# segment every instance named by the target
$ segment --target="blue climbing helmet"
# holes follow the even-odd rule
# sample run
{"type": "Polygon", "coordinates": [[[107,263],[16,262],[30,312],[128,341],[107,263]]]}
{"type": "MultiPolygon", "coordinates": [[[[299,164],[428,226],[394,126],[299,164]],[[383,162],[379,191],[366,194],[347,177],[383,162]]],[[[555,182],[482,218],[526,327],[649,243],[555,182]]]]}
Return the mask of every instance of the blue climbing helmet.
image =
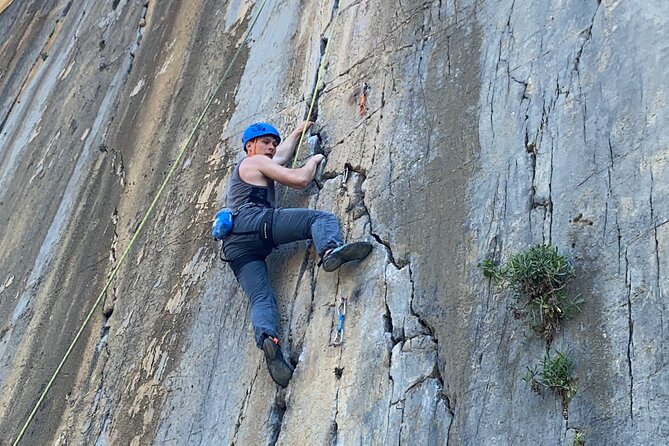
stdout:
{"type": "Polygon", "coordinates": [[[247,142],[259,137],[269,135],[275,136],[281,143],[281,138],[279,133],[277,129],[271,125],[267,123],[263,122],[257,122],[247,127],[242,136],[242,149],[246,151],[245,147],[247,142]]]}

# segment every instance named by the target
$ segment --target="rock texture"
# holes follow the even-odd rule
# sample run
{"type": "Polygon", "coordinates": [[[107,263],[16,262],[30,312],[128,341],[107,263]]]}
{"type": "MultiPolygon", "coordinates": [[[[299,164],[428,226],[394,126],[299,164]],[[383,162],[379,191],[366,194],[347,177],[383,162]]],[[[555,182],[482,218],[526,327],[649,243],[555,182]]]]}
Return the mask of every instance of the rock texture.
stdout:
{"type": "Polygon", "coordinates": [[[567,0],[558,2],[446,0],[283,1],[251,1],[28,0],[7,3],[0,21],[0,444],[12,444],[140,225],[144,215],[240,45],[240,52],[151,215],[23,437],[21,444],[172,445],[267,444],[410,445],[572,445],[577,432],[590,444],[663,444],[669,435],[668,344],[669,148],[666,67],[669,62],[669,3],[661,1],[567,0]],[[210,220],[223,201],[227,179],[240,155],[239,133],[253,120],[270,120],[286,132],[304,117],[316,89],[315,132],[328,158],[321,181],[302,191],[279,191],[282,205],[328,209],[340,216],[347,240],[368,239],[376,244],[372,255],[359,267],[347,265],[334,274],[323,273],[309,244],[281,247],[269,259],[281,310],[283,337],[297,372],[288,388],[280,391],[267,375],[262,354],[253,344],[247,302],[209,235],[210,220]],[[584,295],[583,313],[563,326],[550,347],[568,352],[575,362],[578,391],[564,415],[561,401],[551,393],[534,394],[521,376],[548,348],[507,311],[513,297],[496,291],[475,266],[485,257],[500,261],[536,243],[551,243],[572,259],[578,274],[573,290],[584,295]],[[343,345],[335,346],[338,298],[349,297],[343,345]],[[330,41],[322,85],[316,86],[317,70],[330,41]],[[260,18],[247,40],[243,39],[258,12],[260,18]]]}

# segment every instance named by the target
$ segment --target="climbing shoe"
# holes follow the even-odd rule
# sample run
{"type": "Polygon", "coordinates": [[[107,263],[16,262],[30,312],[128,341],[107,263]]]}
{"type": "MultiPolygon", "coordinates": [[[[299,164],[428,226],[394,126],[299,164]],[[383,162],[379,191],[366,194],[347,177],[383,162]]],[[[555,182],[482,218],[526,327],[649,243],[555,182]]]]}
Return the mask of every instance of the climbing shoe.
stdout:
{"type": "Polygon", "coordinates": [[[354,243],[346,244],[332,250],[323,256],[322,264],[323,270],[330,272],[335,270],[340,267],[343,263],[356,260],[361,260],[368,256],[372,249],[372,244],[368,242],[356,242],[354,243]]]}
{"type": "Polygon", "coordinates": [[[283,387],[287,386],[292,376],[294,370],[291,364],[285,360],[282,352],[278,344],[278,338],[266,337],[263,341],[262,348],[267,361],[267,366],[271,377],[279,386],[283,387]]]}

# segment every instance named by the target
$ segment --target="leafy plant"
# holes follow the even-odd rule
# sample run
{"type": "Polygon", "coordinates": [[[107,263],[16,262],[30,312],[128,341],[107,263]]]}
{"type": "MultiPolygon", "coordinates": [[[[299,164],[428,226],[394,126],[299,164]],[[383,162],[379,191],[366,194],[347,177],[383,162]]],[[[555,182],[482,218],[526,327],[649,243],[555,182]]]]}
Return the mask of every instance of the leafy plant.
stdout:
{"type": "Polygon", "coordinates": [[[572,446],[585,446],[585,439],[583,434],[582,433],[577,431],[573,440],[572,446]]]}
{"type": "Polygon", "coordinates": [[[556,351],[554,356],[550,356],[549,352],[546,352],[540,363],[531,368],[527,366],[527,371],[523,379],[531,384],[532,389],[540,393],[542,388],[549,389],[562,398],[563,406],[563,414],[567,419],[567,409],[569,403],[576,393],[577,389],[576,380],[573,375],[574,367],[573,363],[565,353],[556,351]]]}
{"type": "Polygon", "coordinates": [[[580,311],[580,306],[583,302],[582,296],[572,296],[565,288],[569,281],[575,276],[573,268],[566,257],[558,254],[556,247],[541,244],[530,248],[511,257],[505,264],[498,266],[490,259],[486,259],[477,266],[482,270],[485,277],[490,278],[493,284],[502,288],[509,288],[515,293],[516,303],[512,308],[515,315],[520,318],[525,318],[533,329],[550,343],[559,327],[560,320],[568,319],[580,311]]]}

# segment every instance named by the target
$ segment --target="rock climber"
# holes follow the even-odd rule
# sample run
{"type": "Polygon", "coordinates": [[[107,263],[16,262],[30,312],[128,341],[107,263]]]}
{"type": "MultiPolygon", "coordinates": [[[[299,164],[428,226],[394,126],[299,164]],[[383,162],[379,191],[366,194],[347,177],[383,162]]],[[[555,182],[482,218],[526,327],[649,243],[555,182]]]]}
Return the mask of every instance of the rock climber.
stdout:
{"type": "Polygon", "coordinates": [[[224,241],[223,252],[244,292],[250,300],[252,322],[257,346],[263,350],[271,377],[279,386],[286,387],[293,374],[293,366],[283,355],[279,338],[279,312],[275,296],[269,281],[268,270],[265,260],[274,248],[280,245],[301,240],[312,240],[323,269],[328,272],[336,270],[344,263],[365,258],[373,250],[369,242],[343,243],[338,217],[329,212],[300,208],[276,208],[275,182],[297,189],[307,187],[316,175],[318,165],[326,158],[321,154],[313,154],[301,168],[289,168],[282,166],[292,158],[299,136],[314,124],[305,120],[283,140],[276,128],[269,124],[260,122],[251,125],[242,134],[242,146],[246,155],[236,166],[228,184],[226,206],[234,211],[234,230],[224,241]]]}

